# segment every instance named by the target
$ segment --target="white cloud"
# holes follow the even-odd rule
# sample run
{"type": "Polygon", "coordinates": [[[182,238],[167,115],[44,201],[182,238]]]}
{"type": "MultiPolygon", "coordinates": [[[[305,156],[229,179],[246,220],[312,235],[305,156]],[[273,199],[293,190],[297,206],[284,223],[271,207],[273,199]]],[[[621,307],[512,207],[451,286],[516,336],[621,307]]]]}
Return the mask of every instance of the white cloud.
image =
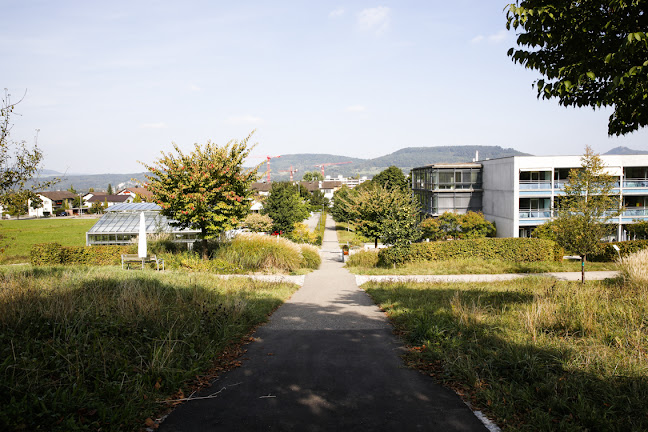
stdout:
{"type": "Polygon", "coordinates": [[[262,118],[250,115],[244,115],[240,116],[231,116],[226,119],[226,123],[234,125],[251,125],[260,124],[264,122],[262,118]]]}
{"type": "Polygon", "coordinates": [[[390,8],[383,6],[379,6],[374,8],[368,8],[361,11],[358,15],[358,19],[357,23],[359,28],[361,31],[372,32],[378,35],[385,32],[389,28],[390,20],[390,8]]]}
{"type": "Polygon", "coordinates": [[[366,111],[366,107],[362,105],[350,105],[352,106],[348,106],[344,109],[348,112],[362,112],[366,111]]]}
{"type": "Polygon", "coordinates": [[[333,18],[341,16],[345,13],[345,9],[341,7],[339,7],[329,13],[329,17],[333,18]]]}
{"type": "Polygon", "coordinates": [[[164,129],[169,127],[163,122],[158,122],[156,123],[149,123],[141,124],[140,126],[141,128],[150,129],[164,129]]]}
{"type": "Polygon", "coordinates": [[[486,41],[491,44],[498,44],[504,41],[508,38],[508,32],[505,30],[501,30],[496,33],[486,36],[480,34],[471,39],[471,44],[478,44],[484,41],[486,41]]]}
{"type": "Polygon", "coordinates": [[[479,36],[475,36],[470,42],[474,44],[478,43],[484,40],[484,36],[482,35],[477,35],[479,36]]]}

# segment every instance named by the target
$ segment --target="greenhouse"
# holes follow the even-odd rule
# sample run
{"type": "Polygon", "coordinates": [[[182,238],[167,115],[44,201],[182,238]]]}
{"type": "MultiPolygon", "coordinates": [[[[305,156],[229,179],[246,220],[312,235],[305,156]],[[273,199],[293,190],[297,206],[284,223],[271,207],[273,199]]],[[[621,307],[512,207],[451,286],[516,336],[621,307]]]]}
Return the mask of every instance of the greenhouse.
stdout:
{"type": "Polygon", "coordinates": [[[163,234],[171,234],[174,242],[187,243],[189,246],[195,242],[199,235],[199,230],[182,229],[171,225],[172,220],[161,214],[161,207],[154,203],[123,203],[108,207],[107,211],[86,234],[86,245],[124,245],[136,242],[138,237],[140,226],[140,214],[144,212],[147,236],[163,234]]]}

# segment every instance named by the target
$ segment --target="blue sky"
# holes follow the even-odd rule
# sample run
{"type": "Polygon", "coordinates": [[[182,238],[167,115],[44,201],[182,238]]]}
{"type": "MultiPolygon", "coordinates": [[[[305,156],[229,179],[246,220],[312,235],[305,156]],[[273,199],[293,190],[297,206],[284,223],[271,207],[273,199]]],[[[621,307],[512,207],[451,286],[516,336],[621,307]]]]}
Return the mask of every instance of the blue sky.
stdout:
{"type": "Polygon", "coordinates": [[[648,131],[644,130],[617,139],[606,136],[609,110],[567,109],[552,101],[537,100],[532,84],[540,75],[512,63],[505,53],[514,44],[515,34],[505,31],[505,2],[476,0],[372,2],[368,1],[168,1],[164,0],[68,1],[0,0],[3,24],[0,28],[0,88],[8,88],[14,102],[27,92],[14,117],[13,138],[33,142],[36,129],[40,129],[38,143],[45,153],[44,167],[71,173],[124,173],[144,171],[137,161],[150,163],[175,142],[184,150],[209,139],[222,145],[232,138],[243,138],[254,129],[255,154],[328,153],[367,158],[384,155],[404,147],[452,145],[499,145],[538,155],[581,154],[587,144],[602,153],[617,146],[648,150],[648,131]]]}

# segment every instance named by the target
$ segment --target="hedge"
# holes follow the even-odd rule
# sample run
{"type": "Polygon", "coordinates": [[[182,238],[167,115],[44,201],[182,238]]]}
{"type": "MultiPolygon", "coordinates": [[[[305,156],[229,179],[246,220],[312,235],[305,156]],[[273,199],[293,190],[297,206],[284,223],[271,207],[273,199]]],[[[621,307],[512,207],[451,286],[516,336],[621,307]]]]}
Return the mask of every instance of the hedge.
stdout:
{"type": "Polygon", "coordinates": [[[121,263],[121,254],[137,253],[137,245],[115,246],[111,245],[99,246],[62,246],[58,243],[45,243],[43,244],[36,244],[32,247],[30,255],[31,264],[36,266],[41,265],[71,265],[75,264],[88,265],[117,265],[121,263]]]}
{"type": "Polygon", "coordinates": [[[562,260],[562,254],[554,241],[534,238],[481,238],[476,239],[428,242],[412,244],[406,247],[391,247],[380,251],[378,255],[380,266],[388,266],[416,261],[430,261],[474,258],[524,262],[562,260]]]}
{"type": "Polygon", "coordinates": [[[618,259],[620,253],[621,257],[624,257],[640,250],[648,248],[648,240],[630,240],[632,241],[627,241],[606,243],[600,253],[596,254],[588,255],[587,260],[595,262],[605,262],[614,261],[618,259]],[[621,251],[617,252],[614,248],[613,245],[617,245],[621,251]]]}

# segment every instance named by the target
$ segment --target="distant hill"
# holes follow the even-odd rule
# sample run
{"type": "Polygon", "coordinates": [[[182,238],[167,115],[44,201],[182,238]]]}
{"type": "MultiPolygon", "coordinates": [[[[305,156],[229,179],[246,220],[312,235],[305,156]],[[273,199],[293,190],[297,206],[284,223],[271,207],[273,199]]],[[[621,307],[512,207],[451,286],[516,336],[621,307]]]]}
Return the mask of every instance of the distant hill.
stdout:
{"type": "MultiPolygon", "coordinates": [[[[291,165],[299,171],[295,174],[295,179],[300,179],[304,172],[318,170],[314,165],[323,163],[352,161],[352,163],[325,167],[325,174],[333,176],[342,175],[346,176],[365,175],[370,177],[393,165],[408,173],[412,168],[429,164],[447,162],[471,162],[475,156],[475,152],[479,150],[479,156],[481,160],[488,158],[492,159],[511,156],[518,156],[529,155],[510,148],[503,148],[499,146],[439,146],[435,147],[410,147],[402,149],[387,155],[371,159],[350,158],[338,155],[324,154],[298,154],[282,155],[279,159],[271,159],[271,175],[274,180],[287,180],[290,174],[279,171],[289,169],[291,165]]],[[[265,172],[266,168],[265,164],[260,168],[260,172],[265,172]]]]}
{"type": "Polygon", "coordinates": [[[603,154],[608,155],[619,155],[648,154],[648,151],[643,151],[631,149],[627,147],[621,146],[614,148],[603,154]]]}
{"type": "MultiPolygon", "coordinates": [[[[435,163],[471,162],[478,150],[480,160],[516,156],[529,155],[510,148],[503,148],[499,146],[439,146],[435,147],[408,147],[384,156],[371,159],[354,158],[340,155],[307,153],[301,154],[285,154],[278,158],[272,159],[270,163],[271,173],[271,180],[282,181],[290,179],[288,171],[291,166],[298,171],[294,175],[295,180],[300,180],[306,171],[319,171],[318,164],[328,163],[351,162],[343,164],[329,166],[325,166],[325,174],[333,176],[365,176],[372,177],[390,166],[395,165],[401,169],[407,174],[412,168],[435,163]]],[[[59,177],[63,180],[50,190],[67,190],[72,184],[77,191],[86,191],[91,187],[98,191],[105,190],[110,182],[114,190],[135,185],[135,180],[144,181],[144,173],[122,174],[64,175],[59,173],[54,175],[59,177]]],[[[266,169],[266,161],[259,159],[252,159],[251,163],[260,163],[259,174],[265,177],[266,169]]]]}

